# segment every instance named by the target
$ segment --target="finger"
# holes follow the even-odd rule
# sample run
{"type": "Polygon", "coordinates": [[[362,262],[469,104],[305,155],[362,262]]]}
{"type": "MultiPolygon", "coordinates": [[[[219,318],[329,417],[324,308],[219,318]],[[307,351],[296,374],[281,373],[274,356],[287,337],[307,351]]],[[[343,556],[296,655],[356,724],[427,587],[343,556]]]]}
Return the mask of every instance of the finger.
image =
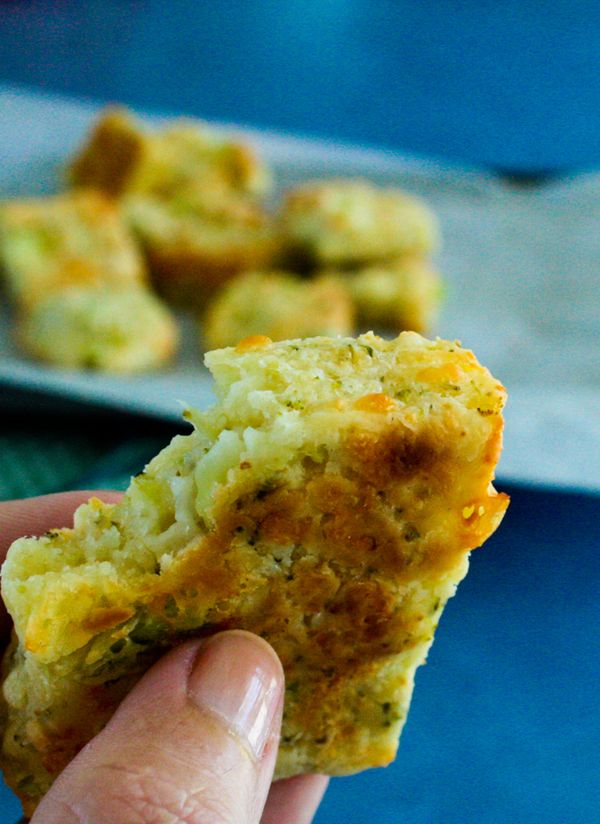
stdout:
{"type": "Polygon", "coordinates": [[[321,775],[301,775],[289,779],[278,781],[272,785],[260,824],[310,824],[325,793],[328,783],[328,777],[321,775]]]}
{"type": "Polygon", "coordinates": [[[204,643],[192,642],[173,650],[153,667],[124,701],[105,729],[74,759],[51,788],[32,819],[32,824],[154,824],[179,821],[197,824],[259,824],[274,769],[282,709],[283,675],[279,661],[269,644],[248,632],[235,631],[218,634],[204,643]]]}
{"type": "Polygon", "coordinates": [[[79,491],[53,494],[19,500],[0,502],[0,561],[4,559],[7,551],[13,541],[25,535],[40,535],[53,528],[72,526],[74,510],[91,497],[96,496],[109,503],[117,502],[122,497],[122,493],[103,490],[99,491],[79,491]]]}

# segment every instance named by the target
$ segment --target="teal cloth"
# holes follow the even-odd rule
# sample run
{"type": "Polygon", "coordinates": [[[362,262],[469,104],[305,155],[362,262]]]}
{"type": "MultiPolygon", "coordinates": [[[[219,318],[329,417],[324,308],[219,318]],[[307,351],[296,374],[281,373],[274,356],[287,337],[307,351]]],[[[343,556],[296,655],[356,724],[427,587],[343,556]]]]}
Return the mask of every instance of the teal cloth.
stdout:
{"type": "Polygon", "coordinates": [[[44,432],[36,433],[18,432],[0,436],[0,500],[6,500],[82,488],[105,488],[125,490],[132,475],[137,474],[144,466],[167,442],[169,438],[152,437],[130,438],[116,447],[87,434],[65,434],[62,430],[59,434],[44,432]]]}

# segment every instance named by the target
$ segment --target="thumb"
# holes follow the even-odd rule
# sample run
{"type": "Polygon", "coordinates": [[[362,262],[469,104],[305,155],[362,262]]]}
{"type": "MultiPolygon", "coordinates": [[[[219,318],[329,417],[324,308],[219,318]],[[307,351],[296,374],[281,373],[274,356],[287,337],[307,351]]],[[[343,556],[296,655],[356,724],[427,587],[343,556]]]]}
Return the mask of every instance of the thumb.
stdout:
{"type": "Polygon", "coordinates": [[[272,648],[260,638],[244,631],[223,632],[204,642],[190,642],[170,652],[151,669],[125,699],[105,729],[83,749],[59,777],[38,808],[31,824],[177,824],[258,824],[268,792],[275,763],[282,707],[283,677],[281,666],[272,648]]]}

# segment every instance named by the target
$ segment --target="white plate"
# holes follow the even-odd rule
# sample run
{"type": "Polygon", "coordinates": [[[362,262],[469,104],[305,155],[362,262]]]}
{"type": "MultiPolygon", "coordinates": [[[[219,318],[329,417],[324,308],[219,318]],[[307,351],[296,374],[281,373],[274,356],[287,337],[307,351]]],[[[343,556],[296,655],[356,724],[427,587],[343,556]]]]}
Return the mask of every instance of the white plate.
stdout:
{"type": "MultiPolygon", "coordinates": [[[[398,185],[425,198],[441,219],[444,244],[437,261],[447,281],[447,297],[437,333],[470,347],[509,389],[505,450],[499,470],[503,479],[600,491],[600,177],[589,175],[536,190],[516,190],[484,173],[405,158],[389,153],[224,126],[252,141],[273,167],[279,189],[315,177],[363,176],[381,184],[398,185]]],[[[181,401],[205,407],[212,397],[209,378],[201,363],[193,327],[188,323],[182,355],[171,370],[125,379],[42,367],[24,359],[10,342],[8,315],[1,317],[0,348],[0,381],[5,385],[174,420],[180,419],[181,401]]],[[[10,87],[0,87],[0,192],[3,197],[45,193],[56,190],[60,165],[82,139],[99,107],[90,104],[34,94],[10,87]]]]}

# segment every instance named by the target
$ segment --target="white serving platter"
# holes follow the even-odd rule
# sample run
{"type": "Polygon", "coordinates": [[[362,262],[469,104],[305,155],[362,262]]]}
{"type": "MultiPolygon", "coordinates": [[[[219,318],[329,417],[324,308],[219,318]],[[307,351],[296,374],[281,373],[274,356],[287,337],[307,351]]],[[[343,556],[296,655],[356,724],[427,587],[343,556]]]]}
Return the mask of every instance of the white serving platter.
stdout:
{"type": "MultiPolygon", "coordinates": [[[[256,145],[274,170],[278,190],[311,178],[361,176],[380,184],[400,186],[426,199],[439,216],[444,242],[436,260],[447,282],[447,296],[436,334],[461,341],[507,386],[509,393],[505,447],[499,470],[502,480],[584,490],[600,490],[600,175],[586,175],[534,189],[517,189],[486,173],[399,156],[392,153],[287,136],[220,124],[221,128],[243,136],[256,145]]],[[[26,389],[29,404],[37,396],[65,399],[179,421],[183,402],[203,408],[212,401],[210,378],[202,363],[194,324],[184,321],[184,346],[178,361],[168,371],[127,378],[49,368],[24,359],[11,340],[9,315],[3,310],[0,316],[0,383],[9,395],[26,389]]],[[[59,183],[61,165],[82,139],[100,107],[90,103],[40,95],[13,87],[0,86],[0,198],[55,192],[59,183]]]]}

